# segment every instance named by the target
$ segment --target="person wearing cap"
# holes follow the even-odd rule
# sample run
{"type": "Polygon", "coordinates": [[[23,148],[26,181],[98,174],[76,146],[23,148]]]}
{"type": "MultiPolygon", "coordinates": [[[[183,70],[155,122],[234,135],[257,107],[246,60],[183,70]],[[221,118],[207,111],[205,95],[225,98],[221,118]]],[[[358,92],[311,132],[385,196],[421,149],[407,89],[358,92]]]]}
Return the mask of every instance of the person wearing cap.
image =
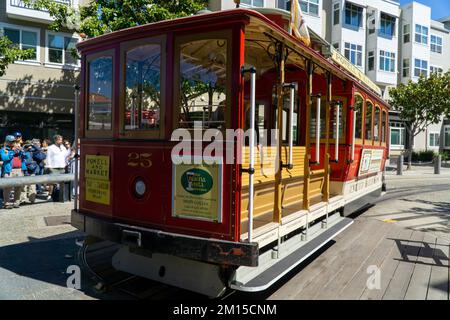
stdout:
{"type": "MultiPolygon", "coordinates": [[[[1,176],[5,178],[22,176],[21,163],[20,164],[21,151],[20,147],[17,146],[15,137],[11,135],[7,135],[5,139],[4,147],[0,151],[0,157],[3,162],[1,176]]],[[[22,187],[18,186],[13,188],[9,187],[4,188],[3,193],[3,206],[5,209],[18,208],[20,205],[21,191],[22,187]],[[14,201],[12,204],[10,198],[14,188],[14,201]]]]}
{"type": "MultiPolygon", "coordinates": [[[[65,170],[67,158],[71,155],[71,149],[67,149],[63,144],[63,137],[60,135],[53,136],[54,144],[48,147],[47,154],[47,164],[46,166],[49,170],[49,174],[65,174],[65,170]]],[[[53,185],[50,185],[48,199],[50,199],[53,191],[53,185]]]]}
{"type": "Polygon", "coordinates": [[[15,137],[15,141],[21,145],[22,145],[23,141],[22,140],[22,133],[20,132],[16,132],[12,135],[15,137]]]}

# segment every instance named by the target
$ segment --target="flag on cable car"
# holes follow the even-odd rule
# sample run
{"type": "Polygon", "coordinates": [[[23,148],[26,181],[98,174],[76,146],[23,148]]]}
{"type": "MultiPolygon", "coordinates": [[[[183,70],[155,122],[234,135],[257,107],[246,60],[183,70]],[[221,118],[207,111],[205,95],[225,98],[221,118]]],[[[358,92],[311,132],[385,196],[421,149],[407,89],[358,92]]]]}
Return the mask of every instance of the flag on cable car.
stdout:
{"type": "Polygon", "coordinates": [[[291,17],[290,20],[290,25],[291,33],[300,40],[308,46],[310,46],[310,37],[298,0],[291,0],[291,8],[290,13],[291,17]]]}

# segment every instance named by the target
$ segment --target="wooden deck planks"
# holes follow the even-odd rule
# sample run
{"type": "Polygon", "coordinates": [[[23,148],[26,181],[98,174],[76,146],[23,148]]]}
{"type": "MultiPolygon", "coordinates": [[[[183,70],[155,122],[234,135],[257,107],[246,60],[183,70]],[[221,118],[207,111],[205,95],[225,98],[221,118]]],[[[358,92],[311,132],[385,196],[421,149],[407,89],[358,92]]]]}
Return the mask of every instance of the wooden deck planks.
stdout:
{"type": "Polygon", "coordinates": [[[436,245],[433,251],[433,263],[434,263],[431,267],[431,273],[428,286],[427,300],[450,300],[450,241],[438,238],[436,241],[436,245]]]}
{"type": "Polygon", "coordinates": [[[414,268],[404,299],[409,300],[424,300],[427,298],[428,286],[430,278],[431,272],[432,267],[431,266],[433,261],[432,258],[436,243],[436,238],[434,235],[426,233],[423,240],[423,245],[420,250],[418,254],[417,260],[414,264],[414,268]]]}
{"type": "Polygon", "coordinates": [[[368,230],[373,230],[378,226],[379,222],[377,221],[370,221],[369,223],[365,223],[362,225],[362,229],[358,236],[353,235],[353,237],[338,239],[336,245],[338,246],[329,249],[324,256],[325,260],[323,264],[317,266],[317,275],[296,295],[295,299],[319,299],[322,297],[318,297],[319,293],[324,292],[332,279],[336,276],[344,262],[352,258],[356,248],[366,239],[368,230]]]}
{"type": "Polygon", "coordinates": [[[385,223],[380,221],[373,227],[372,232],[365,234],[364,241],[357,241],[351,249],[348,256],[344,255],[342,256],[342,260],[335,274],[322,289],[318,291],[314,298],[321,299],[341,299],[341,295],[339,293],[353,278],[355,274],[361,269],[367,259],[371,256],[373,252],[379,245],[385,237],[388,232],[393,228],[393,224],[385,223]]]}
{"type": "Polygon", "coordinates": [[[315,259],[312,263],[308,265],[271,295],[269,299],[309,299],[301,294],[304,290],[306,288],[319,279],[322,278],[322,273],[333,265],[336,258],[344,252],[349,249],[353,242],[363,237],[364,233],[367,232],[367,223],[363,223],[359,221],[355,221],[351,226],[335,238],[336,243],[328,250],[315,259]]]}
{"type": "MultiPolygon", "coordinates": [[[[402,239],[411,235],[412,231],[401,228],[396,225],[391,223],[391,227],[379,244],[368,256],[367,258],[353,277],[341,290],[339,294],[340,299],[360,299],[365,290],[369,290],[367,287],[367,281],[370,276],[367,271],[369,266],[377,266],[381,271],[380,278],[383,279],[383,273],[381,270],[381,266],[385,259],[391,255],[392,251],[397,249],[397,245],[393,239],[402,239]]],[[[375,288],[373,290],[381,290],[375,288]]]]}

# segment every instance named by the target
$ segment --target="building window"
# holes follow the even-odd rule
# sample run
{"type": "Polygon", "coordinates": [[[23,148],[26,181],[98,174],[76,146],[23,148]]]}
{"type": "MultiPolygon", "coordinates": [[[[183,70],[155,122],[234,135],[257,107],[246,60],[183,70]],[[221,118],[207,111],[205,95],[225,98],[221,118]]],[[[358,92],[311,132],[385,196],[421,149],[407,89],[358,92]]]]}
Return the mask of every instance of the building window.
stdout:
{"type": "Polygon", "coordinates": [[[77,58],[73,56],[73,51],[76,50],[77,38],[73,38],[69,36],[64,36],[56,34],[47,34],[47,62],[64,65],[78,66],[79,62],[77,58]]]}
{"type": "Polygon", "coordinates": [[[241,0],[241,3],[244,4],[251,6],[258,7],[263,7],[264,4],[264,0],[241,0]]]}
{"type": "Polygon", "coordinates": [[[410,25],[408,24],[403,26],[403,43],[409,43],[410,41],[410,25]]]}
{"type": "Polygon", "coordinates": [[[362,27],[362,14],[363,8],[352,4],[353,3],[346,2],[345,7],[345,24],[356,27],[362,27]]]}
{"type": "Polygon", "coordinates": [[[415,27],[415,42],[423,44],[427,44],[428,42],[428,29],[427,27],[416,24],[415,27]]]}
{"type": "Polygon", "coordinates": [[[443,73],[443,69],[439,67],[434,66],[430,66],[430,74],[432,73],[441,74],[443,73]]]}
{"type": "Polygon", "coordinates": [[[434,52],[441,54],[442,52],[442,37],[437,36],[433,35],[431,35],[431,39],[430,41],[431,47],[431,51],[434,52]]]}
{"type": "Polygon", "coordinates": [[[414,72],[414,76],[418,77],[421,75],[427,76],[428,66],[428,65],[427,61],[418,59],[415,59],[415,65],[414,72]]]}
{"type": "Polygon", "coordinates": [[[311,15],[318,16],[319,10],[319,0],[301,0],[300,3],[301,9],[303,13],[307,13],[311,15]]]}
{"type": "Polygon", "coordinates": [[[333,25],[338,25],[340,22],[340,3],[334,3],[333,6],[333,25]]]}
{"type": "Polygon", "coordinates": [[[450,126],[445,126],[444,129],[444,147],[450,147],[450,126]]]}
{"type": "Polygon", "coordinates": [[[394,147],[399,147],[403,148],[405,143],[405,128],[399,127],[391,127],[390,130],[390,145],[394,147]]]}
{"type": "Polygon", "coordinates": [[[440,143],[440,138],[439,133],[429,133],[429,147],[439,147],[440,143]]]}
{"type": "Polygon", "coordinates": [[[390,16],[384,13],[381,13],[380,20],[380,35],[385,36],[391,37],[394,36],[395,26],[395,17],[390,16]]]}
{"type": "Polygon", "coordinates": [[[409,77],[410,75],[410,61],[407,57],[406,59],[403,59],[403,77],[409,77]]]}
{"type": "Polygon", "coordinates": [[[346,42],[345,45],[345,51],[344,53],[346,58],[353,64],[357,66],[362,66],[362,47],[361,45],[351,44],[346,42]]]}
{"type": "Polygon", "coordinates": [[[380,70],[391,72],[395,72],[395,53],[389,52],[382,50],[380,50],[380,67],[379,65],[380,70]]]}
{"type": "Polygon", "coordinates": [[[32,57],[26,61],[38,61],[38,50],[37,46],[38,40],[38,33],[33,31],[24,30],[12,28],[4,27],[4,36],[8,37],[11,42],[16,46],[21,49],[25,50],[26,49],[31,49],[33,52],[32,57]]]}
{"type": "Polygon", "coordinates": [[[374,51],[369,51],[368,56],[368,70],[370,71],[374,70],[374,51]]]}

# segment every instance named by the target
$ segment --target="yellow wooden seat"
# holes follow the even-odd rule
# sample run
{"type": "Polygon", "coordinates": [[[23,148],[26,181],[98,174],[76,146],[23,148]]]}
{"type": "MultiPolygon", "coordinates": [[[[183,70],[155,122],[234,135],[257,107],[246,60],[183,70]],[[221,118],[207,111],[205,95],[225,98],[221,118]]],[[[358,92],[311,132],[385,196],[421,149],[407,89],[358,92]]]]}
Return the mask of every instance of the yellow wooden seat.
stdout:
{"type": "MultiPolygon", "coordinates": [[[[274,206],[274,193],[276,154],[276,147],[263,147],[259,146],[255,151],[255,156],[254,193],[254,218],[273,211],[274,206]]],[[[304,146],[293,146],[293,169],[283,168],[282,177],[282,206],[288,206],[303,201],[303,184],[305,153],[306,151],[304,146]]],[[[324,179],[324,170],[318,170],[311,173],[310,188],[309,198],[313,198],[321,195],[324,179]]],[[[249,175],[243,172],[242,179],[241,219],[246,219],[248,215],[248,205],[249,175]]],[[[248,168],[249,158],[249,148],[245,147],[242,153],[242,168],[248,168]]],[[[289,147],[283,146],[281,155],[283,163],[287,164],[289,155],[289,147]]]]}

